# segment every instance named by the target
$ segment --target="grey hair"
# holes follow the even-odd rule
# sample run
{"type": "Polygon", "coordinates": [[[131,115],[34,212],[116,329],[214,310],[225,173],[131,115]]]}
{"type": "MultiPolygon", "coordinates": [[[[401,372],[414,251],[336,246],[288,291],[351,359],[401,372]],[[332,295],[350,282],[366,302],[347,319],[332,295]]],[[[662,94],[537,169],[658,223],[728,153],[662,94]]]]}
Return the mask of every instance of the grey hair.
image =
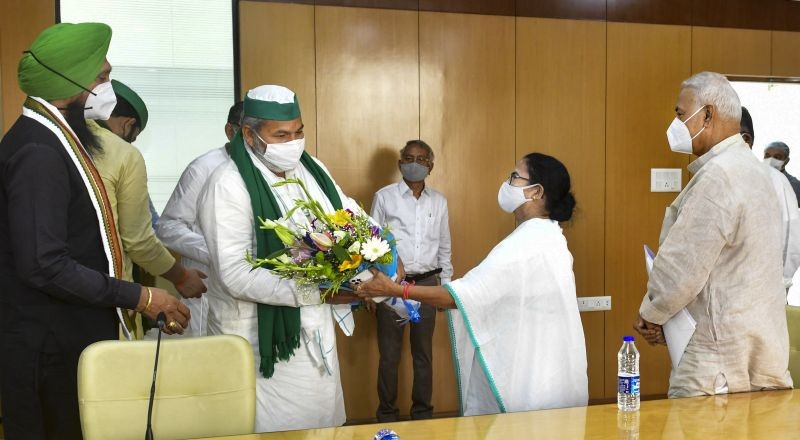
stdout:
{"type": "Polygon", "coordinates": [[[776,141],[769,143],[765,148],[765,149],[772,148],[778,148],[782,149],[787,157],[790,155],[790,150],[789,146],[785,143],[781,141],[776,141]]]}
{"type": "Polygon", "coordinates": [[[400,157],[404,156],[408,148],[413,146],[417,146],[423,149],[427,152],[429,159],[432,163],[434,160],[434,153],[431,147],[427,143],[419,139],[414,140],[409,140],[405,145],[400,151],[400,157]]]}
{"type": "Polygon", "coordinates": [[[721,118],[731,120],[738,122],[741,120],[741,104],[738,95],[726,77],[718,73],[706,71],[693,75],[682,83],[681,89],[689,89],[694,91],[694,95],[695,103],[699,105],[713,105],[721,118]]]}
{"type": "Polygon", "coordinates": [[[252,130],[259,132],[262,126],[266,121],[262,119],[250,116],[245,116],[243,115],[241,119],[241,127],[248,127],[252,130]]]}

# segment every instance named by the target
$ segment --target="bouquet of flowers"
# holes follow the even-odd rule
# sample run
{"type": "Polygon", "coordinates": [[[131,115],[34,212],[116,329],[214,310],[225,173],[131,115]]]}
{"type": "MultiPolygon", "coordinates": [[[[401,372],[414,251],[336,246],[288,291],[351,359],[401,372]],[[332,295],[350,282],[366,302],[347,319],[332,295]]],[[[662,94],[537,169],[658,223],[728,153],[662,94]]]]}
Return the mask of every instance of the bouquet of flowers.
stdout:
{"type": "Polygon", "coordinates": [[[370,218],[364,213],[356,213],[348,209],[341,209],[331,213],[326,213],[319,202],[312,198],[303,182],[298,179],[287,179],[272,186],[276,187],[292,184],[300,185],[308,200],[295,200],[295,206],[279,220],[259,219],[261,229],[273,230],[286,247],[263,258],[254,258],[248,253],[246,259],[254,268],[266,267],[284,278],[293,279],[300,284],[317,285],[326,289],[322,296],[323,301],[343,288],[348,288],[348,283],[357,276],[365,280],[371,277],[369,267],[376,267],[391,276],[396,272],[396,247],[392,234],[386,229],[373,225],[370,218]],[[306,226],[294,226],[288,220],[300,209],[305,215],[308,221],[306,226]]]}

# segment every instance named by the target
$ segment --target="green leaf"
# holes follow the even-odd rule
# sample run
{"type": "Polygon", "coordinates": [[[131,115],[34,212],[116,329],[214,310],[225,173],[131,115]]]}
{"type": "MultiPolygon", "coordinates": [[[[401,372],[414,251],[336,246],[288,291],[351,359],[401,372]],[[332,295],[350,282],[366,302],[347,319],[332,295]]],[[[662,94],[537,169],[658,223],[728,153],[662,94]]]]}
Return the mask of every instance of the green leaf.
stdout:
{"type": "Polygon", "coordinates": [[[265,260],[272,260],[277,258],[282,255],[287,254],[288,254],[289,249],[287,248],[283,248],[267,255],[264,259],[265,260]]]}
{"type": "Polygon", "coordinates": [[[349,259],[350,255],[345,248],[344,249],[341,245],[335,244],[330,248],[339,261],[343,262],[349,259]]]}

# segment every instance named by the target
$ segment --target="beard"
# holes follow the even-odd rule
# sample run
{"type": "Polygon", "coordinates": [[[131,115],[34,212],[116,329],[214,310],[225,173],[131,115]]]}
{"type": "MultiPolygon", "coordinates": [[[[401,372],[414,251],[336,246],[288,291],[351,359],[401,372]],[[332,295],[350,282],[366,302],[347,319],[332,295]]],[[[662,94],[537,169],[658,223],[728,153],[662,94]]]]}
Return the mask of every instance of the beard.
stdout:
{"type": "Polygon", "coordinates": [[[66,121],[90,156],[94,157],[102,153],[102,148],[96,136],[89,130],[84,117],[84,105],[80,103],[75,102],[68,105],[65,117],[66,121]]]}

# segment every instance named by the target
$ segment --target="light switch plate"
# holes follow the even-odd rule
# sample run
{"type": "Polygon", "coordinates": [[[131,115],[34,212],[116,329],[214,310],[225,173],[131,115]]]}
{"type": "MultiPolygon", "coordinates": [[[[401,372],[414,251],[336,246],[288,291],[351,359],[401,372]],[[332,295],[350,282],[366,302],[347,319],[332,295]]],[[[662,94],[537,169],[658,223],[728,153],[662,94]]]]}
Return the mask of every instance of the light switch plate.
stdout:
{"type": "Polygon", "coordinates": [[[602,311],[611,310],[611,296],[596,296],[592,297],[577,297],[579,312],[593,311],[602,311]]]}
{"type": "Polygon", "coordinates": [[[682,188],[682,170],[679,168],[675,169],[671,168],[653,168],[651,171],[651,192],[680,192],[682,188]]]}

